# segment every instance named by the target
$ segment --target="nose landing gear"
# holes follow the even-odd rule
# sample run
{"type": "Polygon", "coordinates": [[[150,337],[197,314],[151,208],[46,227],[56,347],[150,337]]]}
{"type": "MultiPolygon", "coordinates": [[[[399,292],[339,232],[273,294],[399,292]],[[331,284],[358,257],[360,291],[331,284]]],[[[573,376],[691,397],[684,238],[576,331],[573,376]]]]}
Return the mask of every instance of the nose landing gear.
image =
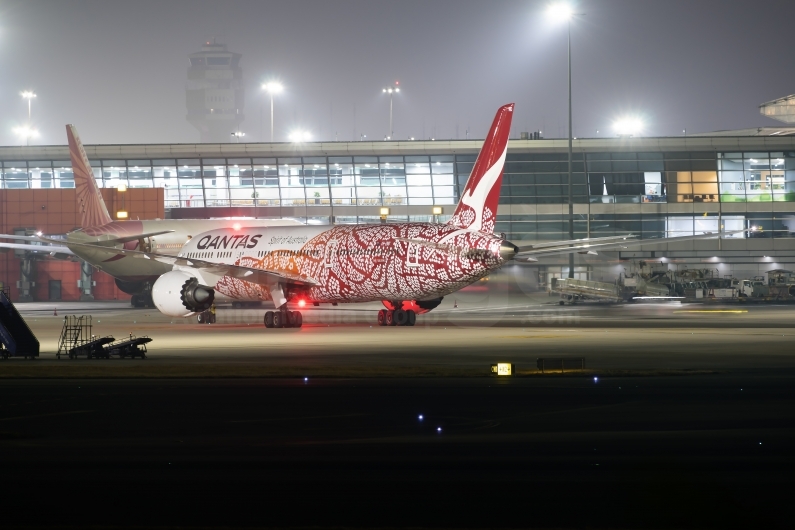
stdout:
{"type": "Polygon", "coordinates": [[[414,326],[416,322],[416,313],[412,310],[402,310],[404,309],[390,310],[383,309],[378,312],[377,322],[379,326],[414,326]]]}

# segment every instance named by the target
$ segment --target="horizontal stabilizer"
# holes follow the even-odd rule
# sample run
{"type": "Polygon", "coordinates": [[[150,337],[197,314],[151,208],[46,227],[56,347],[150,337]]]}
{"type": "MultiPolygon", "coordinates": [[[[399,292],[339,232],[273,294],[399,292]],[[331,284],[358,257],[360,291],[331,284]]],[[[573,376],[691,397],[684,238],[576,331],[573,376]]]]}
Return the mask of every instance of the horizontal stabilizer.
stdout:
{"type": "Polygon", "coordinates": [[[29,241],[40,242],[45,241],[41,237],[37,236],[26,236],[18,235],[4,234],[0,234],[0,239],[7,239],[18,240],[29,241]]]}
{"type": "Polygon", "coordinates": [[[396,240],[441,251],[462,256],[468,258],[486,254],[489,252],[483,249],[469,248],[462,247],[451,245],[442,244],[421,240],[402,238],[396,238],[396,240]]]}
{"type": "Polygon", "coordinates": [[[8,249],[21,250],[33,252],[41,252],[73,255],[73,252],[69,248],[64,246],[46,245],[18,244],[20,243],[0,243],[0,249],[4,248],[8,249]]]}
{"type": "Polygon", "coordinates": [[[97,246],[109,247],[151,237],[164,234],[173,233],[175,230],[166,230],[164,231],[153,232],[127,236],[97,241],[92,244],[99,245],[97,246]]]}

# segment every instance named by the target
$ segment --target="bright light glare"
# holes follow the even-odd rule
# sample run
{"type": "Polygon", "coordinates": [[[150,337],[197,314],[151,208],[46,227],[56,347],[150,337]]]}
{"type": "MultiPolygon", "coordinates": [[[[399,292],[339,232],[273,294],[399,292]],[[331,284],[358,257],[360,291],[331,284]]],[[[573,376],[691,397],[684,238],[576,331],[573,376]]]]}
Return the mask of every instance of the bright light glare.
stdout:
{"type": "Polygon", "coordinates": [[[277,82],[269,82],[262,85],[262,89],[272,94],[276,94],[281,93],[284,89],[283,85],[277,82]]]}
{"type": "Polygon", "coordinates": [[[237,231],[241,229],[241,227],[240,223],[236,223],[234,224],[233,225],[233,229],[237,231]]]}
{"type": "Polygon", "coordinates": [[[550,5],[547,9],[547,16],[554,20],[559,21],[566,21],[570,20],[573,14],[572,8],[568,3],[562,2],[557,2],[550,5]]]}
{"type": "Polygon", "coordinates": [[[613,130],[620,136],[633,136],[640,133],[643,129],[643,122],[638,118],[629,117],[627,118],[622,118],[613,123],[613,130]]]}
{"type": "Polygon", "coordinates": [[[293,131],[289,136],[289,140],[293,142],[303,142],[311,140],[311,134],[307,131],[293,131]]]}
{"type": "Polygon", "coordinates": [[[299,300],[298,305],[303,308],[306,304],[306,301],[302,299],[303,300],[299,300]]]}
{"type": "Polygon", "coordinates": [[[13,132],[19,136],[24,139],[31,138],[35,138],[39,136],[39,134],[37,130],[33,128],[26,126],[21,126],[13,128],[13,132]]]}
{"type": "Polygon", "coordinates": [[[418,418],[421,422],[424,418],[424,417],[421,413],[418,417],[418,418]]]}
{"type": "Polygon", "coordinates": [[[24,91],[19,94],[25,99],[30,99],[35,98],[37,97],[35,93],[31,91],[24,91]]]}

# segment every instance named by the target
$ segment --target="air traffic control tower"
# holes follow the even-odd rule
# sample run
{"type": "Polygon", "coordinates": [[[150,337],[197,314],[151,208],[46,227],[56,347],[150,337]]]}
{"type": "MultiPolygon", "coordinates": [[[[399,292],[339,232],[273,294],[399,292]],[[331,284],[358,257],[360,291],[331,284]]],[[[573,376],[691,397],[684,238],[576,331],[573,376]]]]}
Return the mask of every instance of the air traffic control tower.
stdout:
{"type": "Polygon", "coordinates": [[[186,92],[187,120],[199,130],[201,143],[225,143],[230,141],[231,134],[238,131],[244,117],[243,113],[244,97],[242,71],[239,65],[241,54],[229,52],[224,44],[218,44],[214,42],[204,42],[201,51],[189,55],[190,62],[186,92]]]}

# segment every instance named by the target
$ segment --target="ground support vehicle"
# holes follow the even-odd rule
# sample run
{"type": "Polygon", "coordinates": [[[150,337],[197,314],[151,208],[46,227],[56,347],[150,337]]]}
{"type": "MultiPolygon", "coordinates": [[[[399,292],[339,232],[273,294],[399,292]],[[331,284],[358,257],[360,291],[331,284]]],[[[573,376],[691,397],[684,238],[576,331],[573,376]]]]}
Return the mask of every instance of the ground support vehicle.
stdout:
{"type": "Polygon", "coordinates": [[[128,357],[133,358],[138,357],[142,359],[146,359],[147,347],[145,346],[153,340],[147,336],[137,337],[131,334],[128,338],[106,345],[104,348],[108,356],[117,356],[123,359],[128,357]]]}

